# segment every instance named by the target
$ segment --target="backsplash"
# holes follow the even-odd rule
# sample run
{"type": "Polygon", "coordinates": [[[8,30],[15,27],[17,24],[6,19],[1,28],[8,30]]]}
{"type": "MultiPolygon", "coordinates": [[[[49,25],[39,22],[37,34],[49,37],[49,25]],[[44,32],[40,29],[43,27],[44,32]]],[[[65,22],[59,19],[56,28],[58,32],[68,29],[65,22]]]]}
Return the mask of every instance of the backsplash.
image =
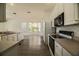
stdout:
{"type": "Polygon", "coordinates": [[[79,24],[75,25],[68,26],[60,27],[57,28],[57,32],[59,32],[59,30],[63,30],[70,31],[74,31],[74,36],[75,36],[79,37],[79,24]]]}

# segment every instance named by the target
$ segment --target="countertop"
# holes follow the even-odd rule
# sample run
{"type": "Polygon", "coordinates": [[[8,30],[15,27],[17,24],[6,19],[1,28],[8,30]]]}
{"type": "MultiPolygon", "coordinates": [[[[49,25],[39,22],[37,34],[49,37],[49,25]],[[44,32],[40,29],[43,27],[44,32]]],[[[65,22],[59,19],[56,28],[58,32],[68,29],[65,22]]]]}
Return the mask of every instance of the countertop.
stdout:
{"type": "Polygon", "coordinates": [[[9,31],[2,31],[1,30],[0,35],[6,35],[13,34],[17,34],[17,32],[9,31]]]}
{"type": "Polygon", "coordinates": [[[63,39],[56,38],[55,41],[56,41],[64,48],[70,53],[71,53],[71,55],[75,56],[79,56],[79,42],[75,40],[71,40],[63,39]]]}
{"type": "MultiPolygon", "coordinates": [[[[8,49],[14,46],[23,40],[24,39],[19,40],[15,39],[16,40],[8,40],[4,39],[6,40],[0,40],[0,54],[1,54],[7,50],[8,49]]],[[[20,32],[7,31],[1,31],[0,33],[0,37],[1,36],[5,35],[16,34],[20,32]]]]}
{"type": "Polygon", "coordinates": [[[72,39],[62,38],[55,38],[51,37],[57,42],[65,49],[72,55],[75,56],[79,56],[79,41],[73,39],[72,41],[72,39]]]}
{"type": "Polygon", "coordinates": [[[17,40],[19,41],[15,40],[14,41],[12,40],[5,40],[3,41],[4,40],[0,41],[0,54],[7,50],[8,49],[12,47],[21,41],[23,40],[17,40]]]}

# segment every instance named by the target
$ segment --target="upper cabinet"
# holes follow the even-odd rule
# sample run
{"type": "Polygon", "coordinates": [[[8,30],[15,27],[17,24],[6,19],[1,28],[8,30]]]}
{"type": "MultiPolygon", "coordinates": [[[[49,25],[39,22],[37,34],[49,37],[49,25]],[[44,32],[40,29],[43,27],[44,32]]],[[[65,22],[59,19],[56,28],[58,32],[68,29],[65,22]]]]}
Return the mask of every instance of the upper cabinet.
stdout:
{"type": "Polygon", "coordinates": [[[61,3],[57,4],[58,8],[57,9],[58,11],[57,16],[64,12],[63,3],[61,3]]]}
{"type": "Polygon", "coordinates": [[[6,4],[4,3],[0,3],[0,22],[5,22],[6,20],[6,4]]]}
{"type": "Polygon", "coordinates": [[[54,8],[51,14],[52,23],[52,27],[54,27],[54,19],[59,15],[64,12],[63,3],[57,3],[54,8]]]}
{"type": "Polygon", "coordinates": [[[63,5],[62,3],[59,3],[55,5],[53,12],[53,17],[55,18],[59,15],[64,12],[63,5]]]}
{"type": "Polygon", "coordinates": [[[79,24],[79,4],[77,3],[57,3],[54,8],[51,15],[52,15],[52,27],[54,27],[54,19],[62,13],[64,12],[64,25],[68,25],[79,24]]]}
{"type": "Polygon", "coordinates": [[[55,41],[55,56],[62,56],[63,48],[59,43],[55,41]]]}
{"type": "Polygon", "coordinates": [[[64,25],[68,25],[77,24],[79,19],[78,10],[78,4],[74,3],[67,3],[65,4],[64,5],[64,25]]]}

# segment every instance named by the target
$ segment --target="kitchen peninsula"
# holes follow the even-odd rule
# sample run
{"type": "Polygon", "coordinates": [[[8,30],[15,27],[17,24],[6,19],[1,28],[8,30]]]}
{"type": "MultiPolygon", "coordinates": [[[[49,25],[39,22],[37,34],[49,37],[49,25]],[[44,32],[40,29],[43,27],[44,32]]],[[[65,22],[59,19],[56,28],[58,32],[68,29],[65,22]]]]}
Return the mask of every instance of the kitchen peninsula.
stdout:
{"type": "Polygon", "coordinates": [[[6,31],[4,32],[0,32],[1,39],[0,40],[0,55],[17,55],[18,53],[17,54],[18,48],[17,46],[20,46],[23,40],[24,39],[20,39],[18,38],[19,34],[19,33],[14,32],[10,31],[6,31]]]}

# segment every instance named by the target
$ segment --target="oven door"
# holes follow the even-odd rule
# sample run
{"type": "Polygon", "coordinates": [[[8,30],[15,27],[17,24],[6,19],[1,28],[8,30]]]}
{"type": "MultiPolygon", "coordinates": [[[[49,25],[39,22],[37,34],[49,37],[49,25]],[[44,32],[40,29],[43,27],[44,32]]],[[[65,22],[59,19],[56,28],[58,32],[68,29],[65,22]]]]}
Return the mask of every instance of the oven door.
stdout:
{"type": "Polygon", "coordinates": [[[51,50],[51,51],[53,54],[54,56],[54,40],[50,35],[49,37],[49,46],[51,50]]]}

